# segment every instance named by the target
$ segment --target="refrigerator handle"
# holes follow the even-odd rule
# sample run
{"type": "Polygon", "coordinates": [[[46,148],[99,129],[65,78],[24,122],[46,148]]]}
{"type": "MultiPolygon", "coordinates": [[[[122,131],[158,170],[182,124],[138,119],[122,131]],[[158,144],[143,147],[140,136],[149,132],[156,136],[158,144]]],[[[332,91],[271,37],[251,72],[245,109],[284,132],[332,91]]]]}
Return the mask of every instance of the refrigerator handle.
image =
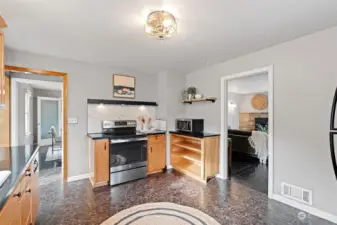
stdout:
{"type": "Polygon", "coordinates": [[[330,143],[330,147],[331,155],[332,163],[334,171],[336,178],[337,180],[337,167],[336,156],[335,152],[334,139],[334,135],[337,135],[337,133],[334,133],[330,132],[330,137],[329,135],[330,143]]]}
{"type": "Polygon", "coordinates": [[[337,96],[337,89],[336,87],[335,94],[333,100],[331,112],[330,125],[330,130],[337,130],[337,128],[333,126],[335,126],[335,118],[336,112],[337,96]]]}

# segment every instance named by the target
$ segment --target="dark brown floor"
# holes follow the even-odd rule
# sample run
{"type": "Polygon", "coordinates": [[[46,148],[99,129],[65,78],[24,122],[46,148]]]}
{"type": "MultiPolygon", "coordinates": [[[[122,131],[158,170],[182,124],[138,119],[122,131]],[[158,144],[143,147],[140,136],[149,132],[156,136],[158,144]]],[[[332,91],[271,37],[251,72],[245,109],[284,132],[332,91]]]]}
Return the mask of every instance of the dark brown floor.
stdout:
{"type": "Polygon", "coordinates": [[[90,224],[94,225],[99,224],[121,210],[140,204],[151,202],[171,202],[196,208],[215,218],[220,224],[239,225],[258,225],[263,224],[274,225],[282,225],[293,224],[300,225],[304,224],[309,225],[331,225],[333,224],[310,215],[303,221],[298,220],[298,210],[277,202],[268,199],[267,195],[243,185],[234,181],[224,181],[216,179],[212,179],[206,186],[188,177],[182,175],[176,172],[166,172],[168,173],[154,175],[144,179],[131,182],[114,187],[103,187],[93,191],[93,190],[88,180],[84,180],[67,183],[63,183],[61,179],[48,184],[40,186],[41,196],[40,212],[37,225],[85,225],[90,224]]]}

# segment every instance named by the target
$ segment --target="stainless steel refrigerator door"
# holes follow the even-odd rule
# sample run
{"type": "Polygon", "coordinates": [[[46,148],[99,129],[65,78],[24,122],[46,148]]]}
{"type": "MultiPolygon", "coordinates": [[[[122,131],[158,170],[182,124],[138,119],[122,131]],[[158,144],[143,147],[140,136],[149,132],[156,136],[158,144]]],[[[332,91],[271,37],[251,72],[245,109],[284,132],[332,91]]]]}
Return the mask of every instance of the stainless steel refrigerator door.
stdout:
{"type": "Polygon", "coordinates": [[[337,180],[337,160],[336,156],[337,140],[337,132],[330,132],[330,137],[329,135],[330,143],[330,148],[332,163],[333,169],[337,180]]]}
{"type": "Polygon", "coordinates": [[[337,120],[336,116],[337,117],[336,113],[337,113],[336,109],[337,99],[337,87],[335,93],[335,94],[333,98],[333,101],[331,111],[330,126],[330,130],[333,131],[337,131],[337,120]]]}

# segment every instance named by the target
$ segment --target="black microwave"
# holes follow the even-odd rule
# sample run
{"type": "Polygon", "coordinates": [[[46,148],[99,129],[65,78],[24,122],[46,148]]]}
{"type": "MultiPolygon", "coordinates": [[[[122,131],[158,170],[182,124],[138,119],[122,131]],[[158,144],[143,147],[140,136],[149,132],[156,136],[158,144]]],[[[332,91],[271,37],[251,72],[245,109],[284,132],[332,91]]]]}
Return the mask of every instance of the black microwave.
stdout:
{"type": "Polygon", "coordinates": [[[204,130],[204,120],[202,119],[177,119],[176,122],[176,130],[185,132],[196,133],[202,133],[204,130]]]}

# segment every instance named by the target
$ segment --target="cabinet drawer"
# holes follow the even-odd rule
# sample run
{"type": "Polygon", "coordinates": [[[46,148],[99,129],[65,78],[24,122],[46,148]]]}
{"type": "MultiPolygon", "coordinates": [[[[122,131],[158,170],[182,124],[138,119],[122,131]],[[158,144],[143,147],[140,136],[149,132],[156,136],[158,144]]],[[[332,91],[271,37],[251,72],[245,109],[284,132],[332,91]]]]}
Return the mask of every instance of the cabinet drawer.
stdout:
{"type": "Polygon", "coordinates": [[[21,224],[23,225],[30,224],[31,220],[31,201],[32,191],[30,185],[27,185],[25,189],[22,191],[22,195],[20,203],[21,211],[21,224]]]}
{"type": "Polygon", "coordinates": [[[23,192],[30,183],[31,181],[31,179],[33,172],[31,168],[31,166],[29,166],[26,170],[22,178],[21,183],[21,191],[23,192]]]}
{"type": "Polygon", "coordinates": [[[148,144],[152,144],[165,143],[166,140],[165,135],[150,135],[148,138],[148,144]]]}

